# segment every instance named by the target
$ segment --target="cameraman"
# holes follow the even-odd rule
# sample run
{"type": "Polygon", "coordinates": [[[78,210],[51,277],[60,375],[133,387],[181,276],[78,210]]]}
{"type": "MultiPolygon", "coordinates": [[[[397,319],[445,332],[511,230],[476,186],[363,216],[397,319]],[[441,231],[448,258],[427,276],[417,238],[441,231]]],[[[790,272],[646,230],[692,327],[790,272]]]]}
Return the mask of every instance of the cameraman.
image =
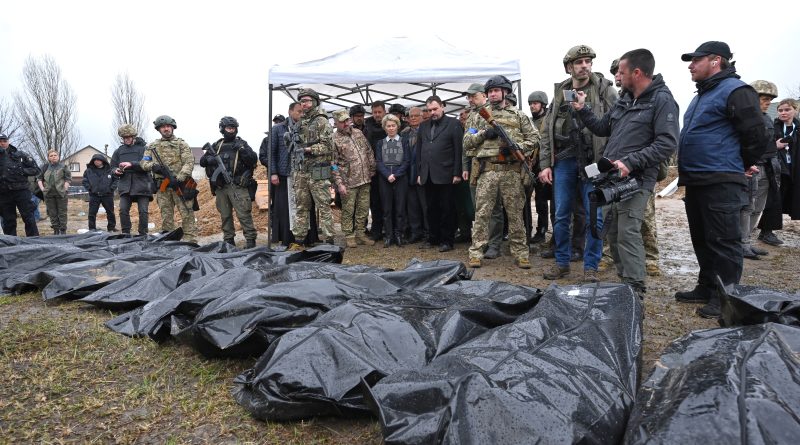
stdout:
{"type": "MultiPolygon", "coordinates": [[[[619,73],[624,93],[611,110],[601,118],[596,117],[589,108],[584,105],[584,93],[579,91],[573,106],[582,121],[596,136],[609,136],[603,155],[606,159],[605,170],[612,169],[619,178],[634,177],[641,188],[625,201],[610,203],[611,220],[607,235],[612,254],[619,276],[641,296],[646,292],[645,279],[645,253],[641,230],[645,209],[655,186],[659,163],[668,158],[676,150],[679,132],[678,119],[678,106],[660,74],[653,76],[655,61],[651,52],[646,49],[636,49],[626,53],[620,58],[619,73]]],[[[597,166],[604,171],[602,159],[597,166]]]]}

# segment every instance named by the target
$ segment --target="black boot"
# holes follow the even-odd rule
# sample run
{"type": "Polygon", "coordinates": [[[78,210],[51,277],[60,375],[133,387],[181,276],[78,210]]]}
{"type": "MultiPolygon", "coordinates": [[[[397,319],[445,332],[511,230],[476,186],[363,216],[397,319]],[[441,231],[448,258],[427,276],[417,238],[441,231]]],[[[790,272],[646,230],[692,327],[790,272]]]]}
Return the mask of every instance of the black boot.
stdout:
{"type": "Polygon", "coordinates": [[[254,239],[247,239],[245,249],[248,249],[256,247],[256,240],[254,239]]]}
{"type": "Polygon", "coordinates": [[[718,319],[721,315],[721,309],[720,300],[718,295],[713,295],[705,306],[702,307],[697,310],[697,314],[703,318],[712,319],[718,319]]]}
{"type": "Polygon", "coordinates": [[[224,243],[225,242],[233,246],[235,246],[235,242],[234,239],[224,239],[224,243]]]}
{"type": "Polygon", "coordinates": [[[404,245],[404,241],[403,237],[400,233],[396,233],[395,236],[395,242],[398,247],[402,247],[404,245]]]}
{"type": "Polygon", "coordinates": [[[707,303],[710,301],[712,294],[712,289],[699,283],[692,291],[676,292],[675,296],[676,302],[689,303],[707,303]]]}

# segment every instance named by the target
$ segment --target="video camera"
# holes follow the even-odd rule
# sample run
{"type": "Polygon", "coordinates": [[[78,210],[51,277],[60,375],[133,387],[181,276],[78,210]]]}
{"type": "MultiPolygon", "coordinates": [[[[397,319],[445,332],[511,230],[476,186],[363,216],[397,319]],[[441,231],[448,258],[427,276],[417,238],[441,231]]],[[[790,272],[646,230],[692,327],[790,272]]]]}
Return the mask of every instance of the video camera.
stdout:
{"type": "Polygon", "coordinates": [[[589,197],[590,201],[599,205],[606,205],[615,202],[621,202],[631,198],[640,187],[638,182],[634,177],[621,178],[618,173],[614,169],[614,164],[608,159],[603,157],[596,163],[591,164],[585,167],[585,172],[587,176],[593,183],[595,190],[589,193],[589,197]]]}

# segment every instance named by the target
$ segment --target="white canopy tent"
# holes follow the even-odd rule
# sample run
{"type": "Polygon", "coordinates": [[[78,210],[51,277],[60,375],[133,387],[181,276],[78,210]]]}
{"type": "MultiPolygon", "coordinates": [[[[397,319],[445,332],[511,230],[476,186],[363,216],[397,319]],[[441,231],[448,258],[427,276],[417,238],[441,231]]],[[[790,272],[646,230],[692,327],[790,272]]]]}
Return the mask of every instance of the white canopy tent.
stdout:
{"type": "Polygon", "coordinates": [[[269,116],[272,116],[272,93],[277,89],[295,100],[298,89],[311,88],[320,93],[324,109],[333,110],[358,104],[367,105],[376,100],[401,104],[405,106],[423,105],[426,98],[433,94],[438,94],[447,105],[447,112],[454,113],[466,106],[467,102],[463,93],[472,82],[484,83],[490,76],[503,75],[514,83],[516,94],[520,91],[520,76],[519,61],[515,59],[504,59],[476,54],[454,46],[436,37],[423,38],[415,37],[394,37],[363,44],[321,59],[288,66],[273,66],[269,73],[270,105],[269,116]]]}

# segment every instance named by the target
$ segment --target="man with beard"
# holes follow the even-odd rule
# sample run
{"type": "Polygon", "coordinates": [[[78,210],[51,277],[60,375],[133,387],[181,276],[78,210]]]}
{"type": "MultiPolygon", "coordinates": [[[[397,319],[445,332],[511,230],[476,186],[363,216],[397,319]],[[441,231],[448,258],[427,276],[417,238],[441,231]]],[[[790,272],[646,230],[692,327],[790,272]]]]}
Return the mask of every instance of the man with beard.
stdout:
{"type": "Polygon", "coordinates": [[[572,105],[585,125],[596,135],[609,137],[602,158],[614,172],[608,174],[619,179],[620,183],[627,177],[635,178],[637,190],[624,201],[611,202],[606,211],[610,211],[608,234],[608,241],[618,275],[642,297],[646,291],[645,250],[641,232],[642,224],[648,203],[653,194],[660,163],[670,157],[677,147],[678,129],[678,106],[660,74],[654,76],[655,61],[651,51],[644,49],[637,49],[625,53],[619,60],[619,74],[625,93],[603,117],[599,118],[585,107],[583,91],[577,93],[577,100],[572,105]]]}
{"type": "Polygon", "coordinates": [[[700,268],[697,285],[692,291],[675,293],[677,302],[707,302],[697,313],[704,318],[718,318],[720,314],[720,300],[715,288],[719,279],[724,287],[738,284],[742,274],[743,256],[739,219],[741,210],[746,206],[748,197],[746,191],[747,176],[757,172],[755,165],[764,151],[767,141],[767,135],[756,91],[740,79],[731,60],[733,56],[727,43],[717,41],[710,41],[700,45],[695,52],[683,54],[681,59],[689,64],[692,80],[696,82],[697,93],[684,114],[684,126],[680,134],[678,157],[679,186],[685,186],[685,207],[692,243],[700,268]]]}
{"type": "MultiPolygon", "coordinates": [[[[584,282],[596,282],[598,265],[602,252],[602,241],[591,236],[591,226],[596,226],[598,233],[602,228],[602,217],[600,209],[591,215],[588,194],[595,189],[583,171],[586,166],[598,160],[605,146],[606,138],[593,135],[579,123],[575,112],[569,104],[571,92],[582,91],[586,93],[585,101],[591,105],[592,112],[599,117],[604,115],[618,99],[617,93],[612,84],[599,73],[592,73],[592,64],[596,54],[589,46],[579,45],[569,49],[563,59],[564,70],[571,77],[555,85],[553,102],[544,121],[539,159],[541,170],[539,180],[544,183],[553,185],[556,218],[553,232],[555,240],[555,264],[542,275],[545,279],[554,280],[568,276],[570,272],[571,246],[570,220],[575,212],[585,217],[583,256],[584,282]],[[584,208],[576,211],[574,206],[581,201],[584,208]]],[[[577,232],[577,228],[573,226],[572,231],[577,232]]]]}

